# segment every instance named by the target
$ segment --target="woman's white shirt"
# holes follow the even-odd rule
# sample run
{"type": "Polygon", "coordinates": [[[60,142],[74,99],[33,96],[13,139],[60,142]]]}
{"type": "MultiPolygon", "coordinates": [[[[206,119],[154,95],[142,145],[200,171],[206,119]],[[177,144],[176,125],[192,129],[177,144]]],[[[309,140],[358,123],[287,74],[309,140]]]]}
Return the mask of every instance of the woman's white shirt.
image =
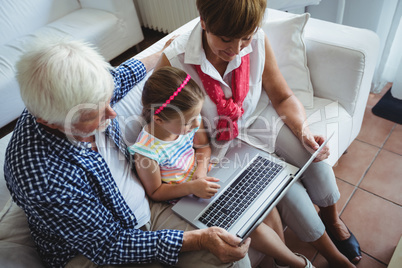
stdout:
{"type": "MultiPolygon", "coordinates": [[[[219,73],[211,63],[207,60],[205,52],[202,46],[202,28],[199,22],[193,30],[183,34],[176,38],[169,47],[163,51],[172,66],[183,70],[190,74],[193,80],[205,91],[194,65],[200,65],[202,71],[210,76],[214,79],[220,82],[221,86],[226,98],[232,97],[231,81],[233,70],[239,67],[241,63],[241,57],[250,53],[250,82],[249,92],[245,99],[243,104],[244,112],[243,116],[238,120],[239,131],[240,133],[239,138],[243,139],[243,136],[248,130],[258,116],[263,112],[264,117],[272,118],[272,116],[278,118],[276,113],[269,104],[268,96],[262,88],[262,75],[264,70],[265,60],[265,33],[260,29],[254,34],[250,45],[241,50],[239,54],[229,63],[223,77],[219,73]],[[271,115],[266,114],[267,112],[271,115]]],[[[205,127],[210,135],[216,130],[215,126],[218,119],[217,109],[215,104],[207,95],[201,112],[203,117],[205,127]]],[[[274,144],[270,144],[266,150],[272,152],[274,148],[274,144]]],[[[265,129],[265,131],[270,131],[270,129],[265,129]]]]}

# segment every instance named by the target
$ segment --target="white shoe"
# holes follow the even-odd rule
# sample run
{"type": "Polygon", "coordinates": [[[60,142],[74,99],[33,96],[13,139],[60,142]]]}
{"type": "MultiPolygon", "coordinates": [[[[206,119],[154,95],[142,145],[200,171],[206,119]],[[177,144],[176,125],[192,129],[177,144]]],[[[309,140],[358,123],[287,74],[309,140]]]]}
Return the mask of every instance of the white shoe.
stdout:
{"type": "Polygon", "coordinates": [[[297,253],[294,254],[296,255],[303,258],[305,260],[306,264],[305,268],[311,268],[313,267],[311,263],[304,255],[297,253]]]}
{"type": "MultiPolygon", "coordinates": [[[[312,264],[311,263],[304,255],[297,253],[294,254],[296,255],[303,258],[305,260],[306,264],[305,268],[313,268],[312,264]]],[[[290,268],[290,266],[281,266],[276,263],[275,260],[273,260],[274,268],[290,268]]]]}

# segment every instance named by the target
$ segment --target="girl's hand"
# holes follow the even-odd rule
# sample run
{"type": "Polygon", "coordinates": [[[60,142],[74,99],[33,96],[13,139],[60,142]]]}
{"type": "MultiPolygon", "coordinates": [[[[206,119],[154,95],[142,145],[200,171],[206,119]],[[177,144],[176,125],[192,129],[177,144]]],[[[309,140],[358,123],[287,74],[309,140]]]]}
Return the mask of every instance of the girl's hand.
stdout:
{"type": "Polygon", "coordinates": [[[207,175],[206,170],[201,170],[201,168],[197,167],[196,171],[195,172],[192,177],[192,180],[196,180],[200,178],[204,178],[208,176],[207,175]]]}
{"type": "Polygon", "coordinates": [[[204,177],[194,180],[187,182],[190,186],[190,190],[192,194],[201,198],[208,199],[214,196],[217,192],[220,187],[220,185],[216,183],[214,183],[219,181],[219,179],[212,177],[204,177]]]}
{"type": "MultiPolygon", "coordinates": [[[[302,137],[302,142],[308,151],[312,152],[316,151],[319,147],[325,140],[326,139],[322,136],[318,135],[314,135],[309,132],[305,133],[302,137]]],[[[319,162],[328,158],[330,154],[330,153],[328,145],[327,143],[317,156],[313,162],[319,162]]]]}

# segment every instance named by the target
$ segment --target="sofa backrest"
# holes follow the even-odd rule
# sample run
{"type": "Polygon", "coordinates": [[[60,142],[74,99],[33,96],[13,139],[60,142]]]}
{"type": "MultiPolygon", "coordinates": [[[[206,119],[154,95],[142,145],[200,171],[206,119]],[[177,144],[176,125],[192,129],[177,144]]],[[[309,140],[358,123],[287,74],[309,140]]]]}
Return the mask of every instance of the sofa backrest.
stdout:
{"type": "Polygon", "coordinates": [[[80,4],[78,0],[2,0],[0,7],[0,45],[6,44],[11,40],[31,32],[73,11],[81,8],[80,4]]]}

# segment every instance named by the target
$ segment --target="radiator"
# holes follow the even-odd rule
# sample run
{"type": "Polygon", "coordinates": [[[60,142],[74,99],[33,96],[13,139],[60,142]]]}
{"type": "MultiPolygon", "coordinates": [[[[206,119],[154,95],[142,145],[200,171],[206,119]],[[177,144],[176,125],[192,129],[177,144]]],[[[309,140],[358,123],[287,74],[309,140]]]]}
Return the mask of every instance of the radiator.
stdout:
{"type": "Polygon", "coordinates": [[[144,27],[166,33],[169,33],[183,25],[189,21],[199,16],[199,14],[195,4],[196,0],[134,0],[141,24],[144,27]]]}

